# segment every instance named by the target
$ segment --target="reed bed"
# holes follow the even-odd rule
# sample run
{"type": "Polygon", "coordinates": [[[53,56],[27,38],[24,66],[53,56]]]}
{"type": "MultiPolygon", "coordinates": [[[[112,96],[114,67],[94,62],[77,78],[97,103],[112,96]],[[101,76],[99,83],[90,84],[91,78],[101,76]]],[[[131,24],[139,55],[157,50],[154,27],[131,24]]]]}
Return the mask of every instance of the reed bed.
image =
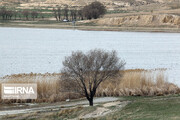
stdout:
{"type": "MultiPolygon", "coordinates": [[[[171,83],[169,83],[167,78],[165,74],[165,69],[146,70],[140,69],[137,69],[133,70],[127,70],[121,71],[123,76],[121,78],[108,80],[104,81],[99,87],[97,91],[96,96],[100,97],[101,96],[153,96],[162,95],[175,94],[179,94],[180,92],[180,91],[179,87],[171,83]]],[[[62,82],[60,79],[61,74],[60,73],[56,73],[50,74],[51,73],[41,74],[37,74],[31,73],[29,74],[21,74],[6,76],[2,78],[1,79],[0,84],[5,83],[37,83],[37,87],[38,97],[36,100],[2,100],[0,97],[0,102],[2,103],[23,102],[52,102],[63,101],[67,99],[74,99],[82,97],[78,92],[72,91],[62,90],[62,82]]],[[[1,88],[0,90],[0,95],[1,93],[1,88]]]]}
{"type": "Polygon", "coordinates": [[[179,94],[180,92],[180,91],[179,87],[173,84],[168,82],[168,77],[165,75],[166,71],[165,69],[146,70],[142,70],[141,69],[137,70],[126,70],[122,72],[124,72],[123,77],[118,80],[105,81],[105,82],[101,84],[98,90],[96,95],[99,96],[155,96],[173,94],[179,94]]]}

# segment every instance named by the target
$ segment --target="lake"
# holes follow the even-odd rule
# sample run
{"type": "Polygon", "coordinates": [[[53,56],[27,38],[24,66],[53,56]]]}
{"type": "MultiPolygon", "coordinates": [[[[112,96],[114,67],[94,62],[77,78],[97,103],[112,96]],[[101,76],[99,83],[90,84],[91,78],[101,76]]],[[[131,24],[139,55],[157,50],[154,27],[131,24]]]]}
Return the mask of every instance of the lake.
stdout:
{"type": "Polygon", "coordinates": [[[0,75],[1,77],[6,75],[22,73],[44,73],[48,72],[51,73],[55,72],[59,72],[62,67],[62,62],[64,59],[64,57],[70,55],[72,51],[80,50],[87,51],[95,48],[99,48],[107,50],[116,50],[121,58],[127,62],[125,69],[135,69],[140,68],[144,69],[167,68],[168,70],[169,81],[179,85],[180,86],[180,33],[156,33],[134,32],[123,32],[101,31],[88,31],[72,30],[50,29],[44,29],[22,28],[0,28],[0,75]]]}

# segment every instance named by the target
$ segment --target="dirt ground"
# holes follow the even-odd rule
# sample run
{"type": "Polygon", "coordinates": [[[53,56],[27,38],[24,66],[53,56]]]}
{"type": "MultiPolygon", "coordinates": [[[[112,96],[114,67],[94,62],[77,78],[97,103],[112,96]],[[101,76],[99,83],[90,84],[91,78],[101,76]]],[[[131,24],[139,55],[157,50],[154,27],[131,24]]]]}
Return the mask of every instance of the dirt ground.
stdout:
{"type": "MultiPolygon", "coordinates": [[[[52,114],[51,115],[57,112],[61,112],[58,114],[64,114],[65,110],[66,112],[70,110],[71,112],[75,109],[83,109],[88,107],[88,101],[86,100],[76,100],[74,101],[57,103],[53,103],[33,104],[14,104],[10,106],[11,105],[4,105],[3,108],[1,106],[0,113],[0,118],[3,119],[12,119],[10,118],[19,119],[30,118],[30,116],[38,116],[41,118],[42,116],[46,116],[44,114],[48,115],[52,114]]],[[[118,98],[112,97],[105,97],[103,98],[95,98],[94,101],[94,106],[96,109],[97,110],[90,111],[87,113],[82,113],[78,116],[76,117],[79,119],[85,119],[94,117],[95,118],[102,116],[104,116],[117,110],[115,109],[110,109],[110,107],[115,107],[122,108],[128,104],[128,101],[122,101],[118,98]]]]}
{"type": "Polygon", "coordinates": [[[95,31],[117,31],[134,32],[166,32],[170,33],[168,32],[178,33],[180,32],[180,28],[178,27],[173,28],[165,27],[160,27],[162,28],[156,27],[136,27],[130,26],[126,27],[126,26],[121,27],[117,26],[88,26],[82,25],[78,26],[78,25],[74,27],[75,26],[69,25],[61,25],[63,24],[59,25],[58,23],[50,24],[27,24],[23,23],[25,24],[19,23],[20,24],[10,23],[0,23],[0,27],[10,27],[27,28],[35,28],[52,29],[71,29],[78,30],[95,31]]]}

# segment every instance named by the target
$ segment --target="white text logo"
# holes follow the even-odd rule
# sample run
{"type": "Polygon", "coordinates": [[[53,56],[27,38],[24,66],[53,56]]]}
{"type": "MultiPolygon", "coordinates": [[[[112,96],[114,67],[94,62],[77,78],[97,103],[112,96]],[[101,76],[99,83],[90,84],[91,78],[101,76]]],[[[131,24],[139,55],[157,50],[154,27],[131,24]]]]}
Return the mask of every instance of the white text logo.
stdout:
{"type": "Polygon", "coordinates": [[[2,99],[36,99],[37,97],[37,84],[2,84],[2,99]]]}

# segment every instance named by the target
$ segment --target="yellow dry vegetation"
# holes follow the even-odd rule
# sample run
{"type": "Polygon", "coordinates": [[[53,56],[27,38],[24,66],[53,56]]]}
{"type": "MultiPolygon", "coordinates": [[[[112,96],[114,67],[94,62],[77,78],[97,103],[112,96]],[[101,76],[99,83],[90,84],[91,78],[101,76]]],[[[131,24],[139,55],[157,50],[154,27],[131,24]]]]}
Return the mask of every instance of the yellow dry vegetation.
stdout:
{"type": "Polygon", "coordinates": [[[165,26],[180,27],[180,16],[176,15],[162,14],[156,14],[152,15],[135,15],[129,16],[117,17],[107,18],[103,18],[96,20],[92,21],[99,25],[117,26],[142,26],[140,27],[147,26],[145,27],[152,26],[150,27],[154,26],[158,27],[165,26]]]}
{"type": "MultiPolygon", "coordinates": [[[[123,73],[121,78],[108,80],[104,81],[99,87],[97,91],[96,96],[149,96],[153,96],[162,95],[175,94],[180,93],[180,88],[172,83],[169,83],[165,74],[165,69],[146,70],[142,69],[136,69],[134,70],[128,70],[120,71],[123,73]]],[[[4,102],[8,103],[13,102],[54,102],[66,100],[67,98],[74,99],[82,97],[79,93],[71,92],[64,91],[60,90],[62,84],[60,78],[61,74],[59,73],[55,73],[49,74],[51,73],[41,74],[31,73],[29,74],[19,74],[7,76],[3,77],[0,83],[0,84],[5,83],[37,83],[38,99],[34,100],[4,100],[0,99],[0,102],[4,102]]],[[[1,93],[1,88],[0,90],[0,95],[1,93]]]]}

